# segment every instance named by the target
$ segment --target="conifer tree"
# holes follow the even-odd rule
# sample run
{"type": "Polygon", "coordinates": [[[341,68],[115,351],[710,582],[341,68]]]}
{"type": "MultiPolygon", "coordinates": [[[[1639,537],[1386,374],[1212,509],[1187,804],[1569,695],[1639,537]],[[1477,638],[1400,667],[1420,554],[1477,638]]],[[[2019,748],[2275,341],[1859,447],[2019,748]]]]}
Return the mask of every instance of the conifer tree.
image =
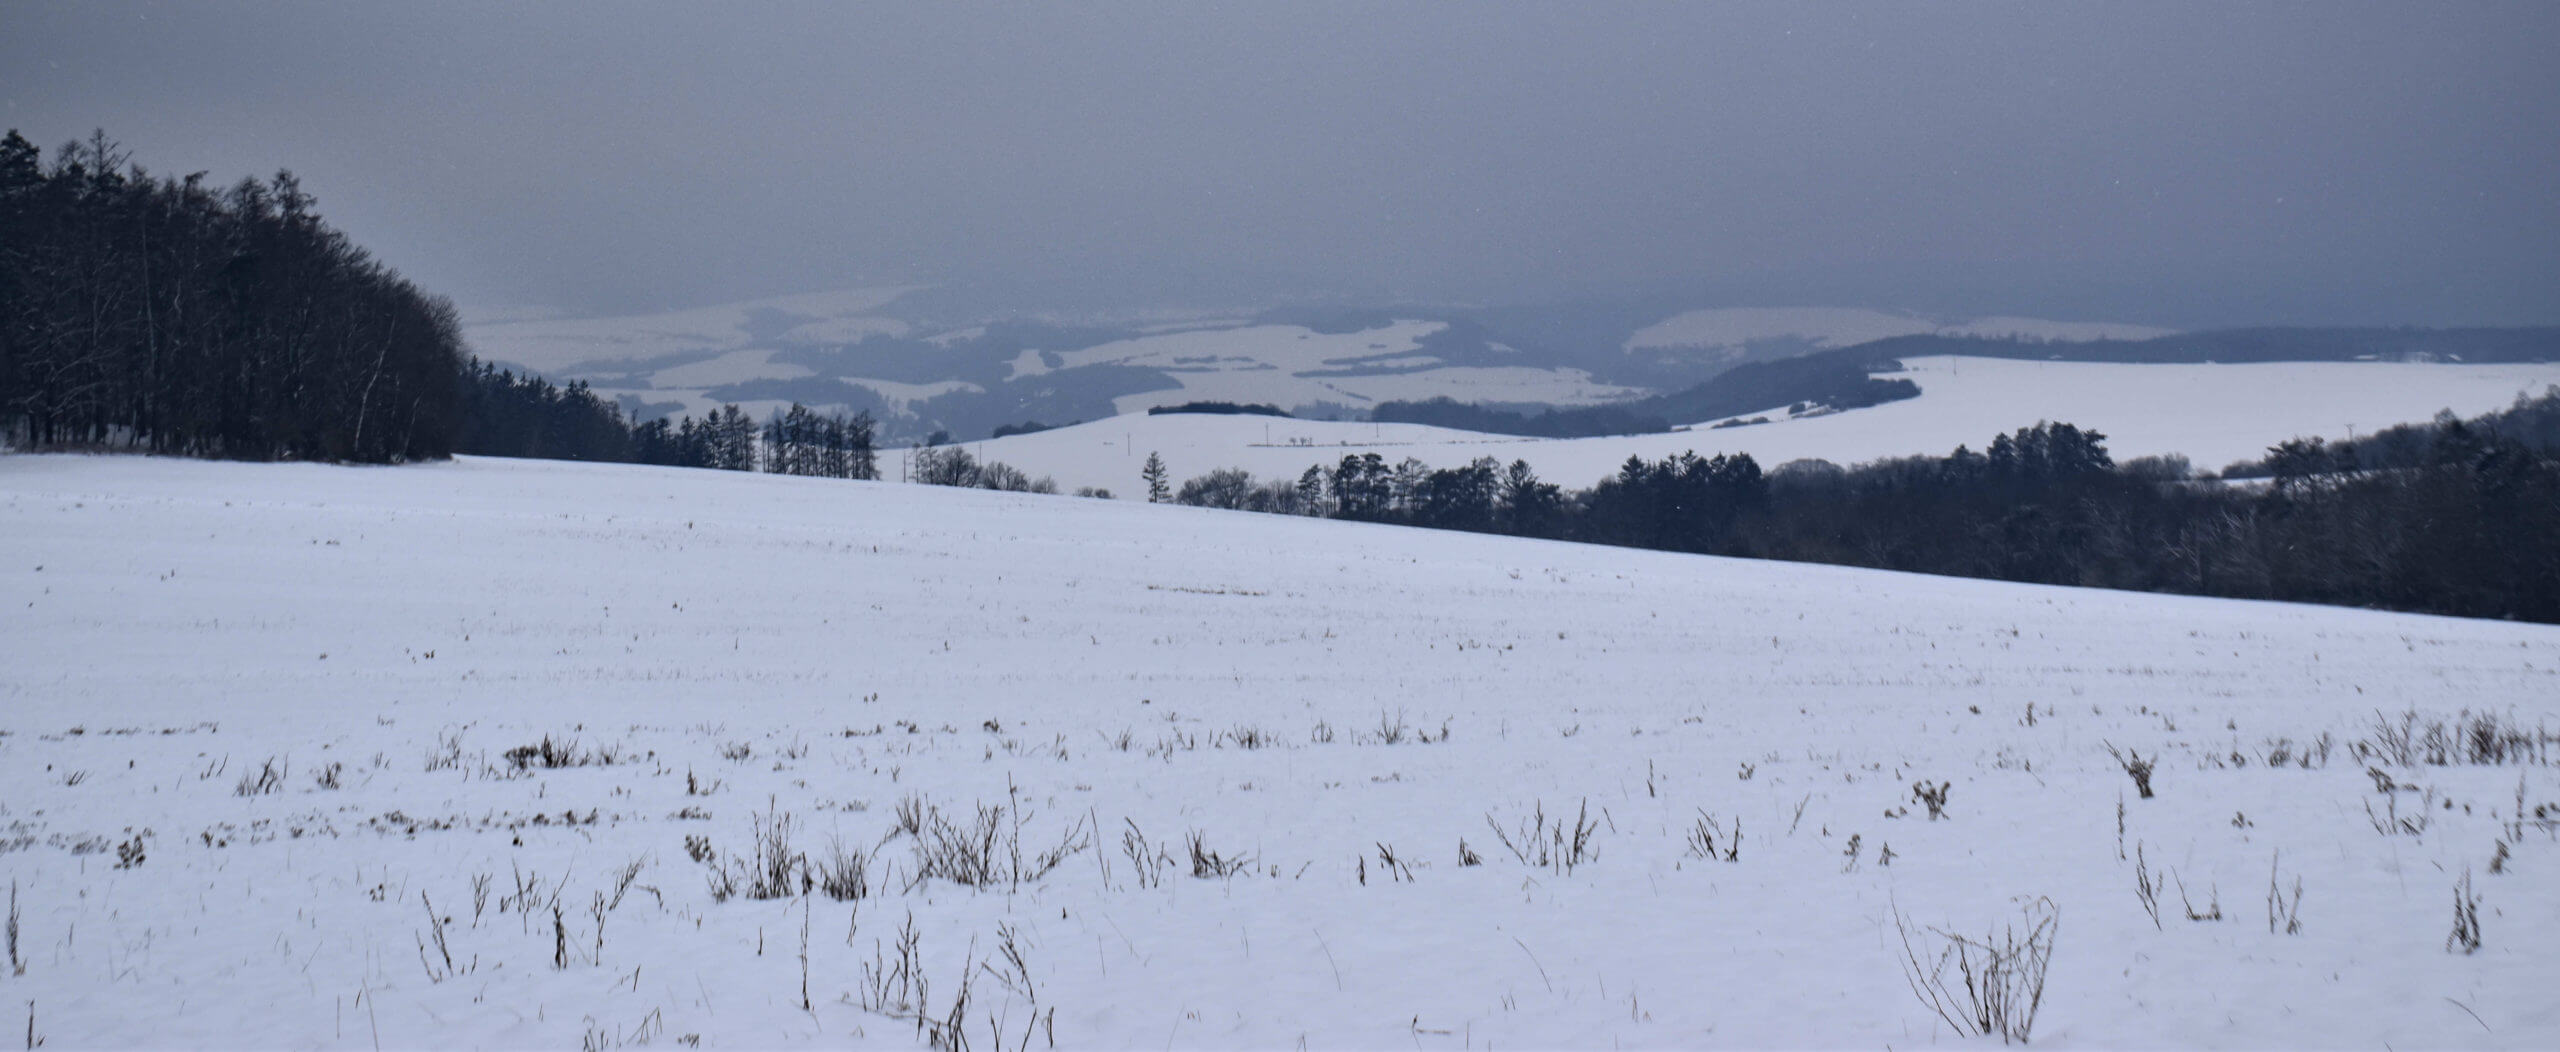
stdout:
{"type": "Polygon", "coordinates": [[[1168,479],[1168,470],[1158,453],[1152,451],[1142,469],[1142,478],[1146,482],[1149,503],[1165,503],[1171,495],[1168,479]]]}

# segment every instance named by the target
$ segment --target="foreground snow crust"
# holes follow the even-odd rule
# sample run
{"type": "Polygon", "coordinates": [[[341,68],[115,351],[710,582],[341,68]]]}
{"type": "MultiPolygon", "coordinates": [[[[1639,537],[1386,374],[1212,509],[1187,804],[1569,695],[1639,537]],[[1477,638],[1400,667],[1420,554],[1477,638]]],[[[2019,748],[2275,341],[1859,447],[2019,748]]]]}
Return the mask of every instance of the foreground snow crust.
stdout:
{"type": "Polygon", "coordinates": [[[22,975],[0,962],[0,1029],[54,1046],[420,1047],[915,1045],[972,976],[962,1018],[971,1047],[1969,1046],[1911,994],[1902,935],[2016,924],[2019,897],[2049,897],[2059,922],[2034,1042],[2054,1046],[2560,1046],[2560,843],[2560,779],[2549,765],[2370,765],[2351,753],[2381,712],[2449,722],[2466,709],[2532,728],[2560,717],[2560,633],[2546,627],[1952,580],[1063,498],[645,468],[480,460],[384,469],[25,455],[0,458],[0,878],[16,889],[22,975]],[[869,851],[868,898],[715,899],[688,837],[729,858],[784,815],[800,852],[869,851]],[[998,805],[997,845],[1089,844],[1040,876],[978,888],[918,876],[923,838],[896,829],[908,798],[966,827],[998,805]],[[1591,825],[1583,859],[1535,865],[1501,845],[1538,815],[1591,825]],[[2448,952],[2459,880],[2477,893],[2481,947],[2448,952]],[[519,768],[506,753],[546,738],[600,765],[519,768]],[[2156,799],[2138,799],[2107,745],[2157,758],[2156,799]],[[2269,881],[2300,883],[2299,932],[2269,931],[2269,881]],[[910,922],[925,988],[883,992],[910,922]],[[2329,734],[2325,765],[2269,767],[2277,739],[2295,754],[2329,734]],[[2138,872],[2166,878],[2157,922],[2134,894],[2138,872]],[[1190,835],[1236,869],[1195,878],[1190,835]],[[1949,785],[1942,821],[1913,799],[1920,781],[1949,785]],[[1702,817],[1721,833],[1714,862],[1689,849],[1702,817]]]}

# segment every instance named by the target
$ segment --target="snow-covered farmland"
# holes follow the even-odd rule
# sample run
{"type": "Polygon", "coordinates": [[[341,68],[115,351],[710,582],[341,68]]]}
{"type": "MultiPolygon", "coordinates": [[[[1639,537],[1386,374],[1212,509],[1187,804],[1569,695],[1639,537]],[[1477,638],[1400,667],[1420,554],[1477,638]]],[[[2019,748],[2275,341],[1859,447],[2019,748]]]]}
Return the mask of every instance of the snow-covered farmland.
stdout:
{"type": "Polygon", "coordinates": [[[0,866],[16,912],[0,1025],[57,1046],[913,1045],[955,1012],[971,1047],[1975,1046],[1914,995],[1907,968],[2021,917],[2021,896],[2058,918],[2032,1037],[2041,1045],[2550,1046],[2560,1043],[2560,786],[2546,729],[2560,712],[2560,630],[2357,611],[2030,587],[1051,497],[659,469],[477,460],[389,469],[0,456],[0,866]],[[786,819],[787,854],[866,853],[865,897],[838,901],[782,865],[783,898],[714,897],[712,875],[786,819]],[[2157,763],[2144,800],[2107,747],[2157,763]]]}
{"type": "Polygon", "coordinates": [[[1391,462],[1410,456],[1442,468],[1485,456],[1526,460],[1547,480],[1584,487],[1613,472],[1630,454],[1654,458],[1680,453],[1749,452],[1766,467],[1809,456],[1847,465],[1888,456],[1946,453],[1961,443],[1979,449],[1994,435],[2050,419],[2097,429],[2117,459],[2168,453],[2187,455],[2199,469],[2217,469],[2296,436],[2336,437],[2430,417],[2444,408],[2468,415],[2506,406],[2520,393],[2536,394],[2560,380],[2560,364],[2458,365],[2403,363],[2142,364],[2047,362],[1953,356],[1908,358],[1904,374],[1922,388],[1920,397],[1842,413],[1790,419],[1779,406],[1766,424],[1584,439],[1540,440],[1415,425],[1350,423],[1243,416],[1131,416],[967,445],[980,458],[1000,460],[1068,487],[1099,486],[1121,494],[1142,493],[1137,474],[1148,452],[1160,452],[1178,480],[1224,467],[1243,467],[1263,478],[1294,478],[1309,465],[1336,463],[1344,454],[1377,451],[1391,462]]]}

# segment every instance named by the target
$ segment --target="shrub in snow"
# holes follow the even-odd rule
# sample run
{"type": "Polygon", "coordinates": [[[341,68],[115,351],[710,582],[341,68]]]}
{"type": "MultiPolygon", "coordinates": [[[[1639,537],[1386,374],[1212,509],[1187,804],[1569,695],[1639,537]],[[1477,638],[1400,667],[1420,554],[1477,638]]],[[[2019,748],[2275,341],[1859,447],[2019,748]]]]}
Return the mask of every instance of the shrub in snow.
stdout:
{"type": "Polygon", "coordinates": [[[2021,922],[2002,926],[1978,939],[1932,927],[1916,927],[1895,908],[1894,916],[1904,952],[1902,964],[1914,995],[1964,1037],[1998,1035],[2004,1043],[2028,1041],[2039,1009],[2058,922],[2058,907],[2048,898],[2038,897],[2023,904],[2021,922]]]}

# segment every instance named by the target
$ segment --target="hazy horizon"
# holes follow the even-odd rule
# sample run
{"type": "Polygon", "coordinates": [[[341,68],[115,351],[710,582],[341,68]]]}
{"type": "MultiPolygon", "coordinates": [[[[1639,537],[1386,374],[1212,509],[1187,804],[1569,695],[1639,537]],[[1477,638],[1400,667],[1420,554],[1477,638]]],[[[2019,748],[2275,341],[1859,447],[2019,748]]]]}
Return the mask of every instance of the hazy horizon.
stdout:
{"type": "Polygon", "coordinates": [[[202,7],[104,3],[15,5],[0,40],[0,121],[47,148],[102,127],[155,173],[206,171],[219,182],[292,168],[330,219],[382,259],[474,315],[640,313],[814,290],[919,283],[989,311],[1303,302],[1529,304],[1598,300],[1687,306],[1840,304],[1950,315],[2005,313],[2160,324],[2560,324],[2560,68],[2547,60],[2560,6],[2517,4],[1822,6],[1759,4],[1661,8],[1088,5],[1070,9],[755,7],[202,7]]]}

